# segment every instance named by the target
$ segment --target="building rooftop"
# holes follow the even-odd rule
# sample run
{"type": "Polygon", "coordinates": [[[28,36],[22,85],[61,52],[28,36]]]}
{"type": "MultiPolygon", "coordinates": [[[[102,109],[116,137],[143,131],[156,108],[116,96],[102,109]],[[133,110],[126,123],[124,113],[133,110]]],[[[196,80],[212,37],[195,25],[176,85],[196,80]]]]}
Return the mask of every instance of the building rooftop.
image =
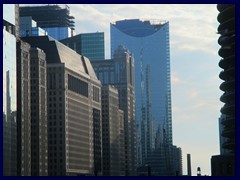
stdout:
{"type": "Polygon", "coordinates": [[[31,16],[33,20],[37,22],[39,27],[43,28],[50,27],[68,27],[72,29],[73,31],[75,28],[75,23],[73,19],[75,19],[74,17],[70,15],[70,10],[68,6],[66,5],[44,5],[40,6],[21,6],[19,9],[19,11],[20,17],[29,16],[31,16]]]}
{"type": "Polygon", "coordinates": [[[73,50],[69,48],[61,43],[48,36],[32,36],[30,37],[26,37],[22,38],[24,42],[25,41],[31,44],[32,47],[37,47],[43,50],[46,54],[46,58],[47,64],[50,64],[61,63],[65,64],[65,67],[73,71],[86,77],[87,78],[89,78],[97,80],[97,77],[88,58],[81,55],[77,53],[73,50]]]}
{"type": "Polygon", "coordinates": [[[120,20],[110,24],[115,27],[119,30],[131,36],[140,37],[148,36],[160,30],[168,21],[164,20],[158,20],[154,19],[150,20],[130,19],[125,19],[127,20],[120,20]]]}

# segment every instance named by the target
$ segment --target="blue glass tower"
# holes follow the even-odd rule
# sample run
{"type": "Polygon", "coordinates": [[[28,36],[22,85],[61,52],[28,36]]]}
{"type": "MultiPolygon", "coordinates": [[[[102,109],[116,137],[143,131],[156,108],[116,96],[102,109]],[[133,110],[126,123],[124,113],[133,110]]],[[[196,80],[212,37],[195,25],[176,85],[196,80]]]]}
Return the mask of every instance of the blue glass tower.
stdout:
{"type": "MultiPolygon", "coordinates": [[[[135,84],[136,106],[136,120],[141,126],[141,148],[142,158],[140,164],[147,164],[147,158],[157,147],[159,143],[162,148],[162,144],[166,145],[168,155],[171,154],[170,146],[172,145],[172,124],[171,101],[170,69],[169,35],[169,22],[157,20],[146,20],[133,19],[129,20],[123,20],[110,24],[111,40],[111,52],[112,56],[115,49],[120,45],[125,46],[133,55],[135,60],[134,64],[135,68],[135,84]]],[[[168,160],[171,161],[169,156],[168,160]]]]}

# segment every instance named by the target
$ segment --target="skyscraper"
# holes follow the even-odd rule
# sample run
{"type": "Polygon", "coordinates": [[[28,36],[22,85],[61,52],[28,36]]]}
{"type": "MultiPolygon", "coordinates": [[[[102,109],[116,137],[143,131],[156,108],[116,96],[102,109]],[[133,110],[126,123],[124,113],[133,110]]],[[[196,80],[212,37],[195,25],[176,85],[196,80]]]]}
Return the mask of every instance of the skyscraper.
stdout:
{"type": "Polygon", "coordinates": [[[16,61],[16,41],[18,38],[18,5],[12,4],[3,4],[3,175],[16,175],[17,171],[16,150],[17,143],[16,138],[17,138],[16,133],[16,121],[17,99],[17,89],[16,80],[17,76],[16,72],[17,68],[16,61]]]}
{"type": "Polygon", "coordinates": [[[17,174],[20,176],[31,176],[31,97],[31,89],[30,84],[31,86],[30,77],[30,50],[31,46],[27,43],[21,40],[17,42],[17,174]]]}
{"type": "Polygon", "coordinates": [[[44,176],[48,175],[48,134],[47,132],[48,128],[47,123],[48,125],[47,116],[47,74],[46,55],[41,49],[37,48],[30,48],[30,67],[31,89],[31,97],[30,95],[31,102],[31,175],[36,176],[44,176]]]}
{"type": "Polygon", "coordinates": [[[20,9],[20,17],[32,17],[33,20],[37,22],[37,26],[42,28],[46,31],[47,31],[49,36],[53,37],[54,39],[59,40],[67,38],[73,36],[73,31],[75,30],[75,26],[74,17],[70,15],[70,8],[66,5],[52,5],[46,4],[48,5],[36,6],[21,6],[20,9]]]}
{"type": "Polygon", "coordinates": [[[188,176],[192,176],[191,163],[191,154],[187,154],[187,174],[188,176]]]}
{"type": "Polygon", "coordinates": [[[132,19],[128,20],[124,20],[115,22],[110,25],[111,37],[111,52],[112,56],[116,48],[120,45],[125,46],[134,56],[135,61],[134,63],[135,71],[134,73],[135,77],[136,111],[136,120],[139,125],[140,123],[141,131],[141,150],[142,156],[141,163],[142,165],[146,164],[147,159],[152,150],[154,150],[156,140],[164,144],[163,146],[165,149],[164,157],[160,157],[162,165],[163,166],[170,163],[170,166],[163,168],[161,174],[165,174],[168,175],[170,171],[172,171],[171,167],[172,159],[171,155],[172,135],[172,123],[171,100],[170,69],[169,34],[169,22],[157,20],[147,20],[132,19]],[[163,161],[164,158],[167,161],[163,161]],[[158,137],[154,136],[158,135],[158,137]]]}
{"type": "Polygon", "coordinates": [[[221,108],[220,127],[220,150],[221,154],[219,155],[212,156],[211,162],[212,172],[212,176],[234,176],[235,174],[235,138],[235,76],[235,16],[235,4],[218,4],[217,8],[219,12],[217,19],[219,21],[218,32],[220,35],[218,42],[221,47],[218,52],[219,56],[222,58],[219,62],[219,66],[224,70],[220,72],[219,76],[224,82],[220,85],[220,89],[225,93],[219,98],[225,105],[221,108]]]}
{"type": "Polygon", "coordinates": [[[124,118],[123,120],[124,113],[123,111],[119,109],[119,99],[118,90],[113,86],[107,85],[109,86],[103,86],[102,89],[102,135],[103,142],[102,140],[103,146],[103,175],[119,176],[125,174],[124,169],[124,162],[125,160],[123,155],[122,157],[122,153],[124,153],[124,140],[123,142],[124,134],[121,132],[125,129],[123,129],[124,118]]]}
{"type": "Polygon", "coordinates": [[[173,150],[174,167],[174,169],[176,176],[182,176],[182,152],[181,148],[180,148],[176,146],[172,146],[173,150]]]}
{"type": "Polygon", "coordinates": [[[125,146],[125,175],[136,175],[136,134],[135,111],[135,98],[134,75],[134,59],[131,53],[127,49],[120,45],[115,51],[113,59],[109,60],[93,61],[91,62],[95,71],[97,76],[103,85],[114,85],[118,89],[119,95],[119,106],[124,112],[124,124],[125,146]]]}
{"type": "Polygon", "coordinates": [[[67,47],[55,40],[47,36],[40,36],[36,37],[30,37],[22,38],[26,41],[31,44],[32,47],[37,47],[41,49],[46,53],[47,71],[47,98],[48,116],[48,175],[93,175],[96,170],[99,175],[101,172],[101,156],[102,152],[101,135],[101,86],[100,82],[97,78],[89,60],[85,57],[78,54],[71,49],[67,47]],[[93,96],[93,88],[95,90],[93,96]]]}
{"type": "Polygon", "coordinates": [[[102,32],[97,32],[95,33],[89,33],[79,34],[75,36],[64,39],[59,42],[61,42],[75,51],[80,54],[87,57],[91,61],[99,60],[103,60],[105,57],[104,38],[104,33],[102,32]]]}

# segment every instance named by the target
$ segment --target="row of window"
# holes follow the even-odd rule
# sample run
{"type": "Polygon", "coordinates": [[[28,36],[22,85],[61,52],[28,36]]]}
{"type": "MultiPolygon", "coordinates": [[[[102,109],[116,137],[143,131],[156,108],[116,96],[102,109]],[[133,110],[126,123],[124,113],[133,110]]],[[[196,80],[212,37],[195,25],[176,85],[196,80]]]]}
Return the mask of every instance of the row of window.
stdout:
{"type": "Polygon", "coordinates": [[[68,89],[74,92],[84,96],[87,97],[88,97],[88,83],[87,83],[83,81],[68,74],[68,89]]]}

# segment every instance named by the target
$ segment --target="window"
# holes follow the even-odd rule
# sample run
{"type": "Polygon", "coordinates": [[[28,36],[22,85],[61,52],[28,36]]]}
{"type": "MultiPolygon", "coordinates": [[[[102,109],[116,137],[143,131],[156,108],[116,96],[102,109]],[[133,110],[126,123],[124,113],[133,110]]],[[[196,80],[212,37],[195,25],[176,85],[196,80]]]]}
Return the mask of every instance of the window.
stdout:
{"type": "Polygon", "coordinates": [[[81,80],[70,75],[68,75],[68,89],[74,92],[84,96],[87,97],[88,97],[88,83],[81,80]]]}
{"type": "Polygon", "coordinates": [[[101,101],[100,100],[100,98],[99,91],[100,91],[99,88],[98,88],[94,86],[93,87],[93,100],[97,102],[101,101]]]}

